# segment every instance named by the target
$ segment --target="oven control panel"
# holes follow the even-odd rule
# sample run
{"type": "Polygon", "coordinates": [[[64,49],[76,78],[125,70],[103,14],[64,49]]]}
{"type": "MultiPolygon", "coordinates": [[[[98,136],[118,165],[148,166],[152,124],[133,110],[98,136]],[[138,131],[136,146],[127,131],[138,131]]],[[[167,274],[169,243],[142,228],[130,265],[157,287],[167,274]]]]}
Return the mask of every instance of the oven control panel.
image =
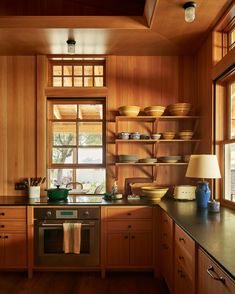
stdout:
{"type": "Polygon", "coordinates": [[[97,206],[97,208],[82,208],[34,208],[34,218],[43,220],[50,219],[99,219],[100,217],[100,210],[97,206]]]}

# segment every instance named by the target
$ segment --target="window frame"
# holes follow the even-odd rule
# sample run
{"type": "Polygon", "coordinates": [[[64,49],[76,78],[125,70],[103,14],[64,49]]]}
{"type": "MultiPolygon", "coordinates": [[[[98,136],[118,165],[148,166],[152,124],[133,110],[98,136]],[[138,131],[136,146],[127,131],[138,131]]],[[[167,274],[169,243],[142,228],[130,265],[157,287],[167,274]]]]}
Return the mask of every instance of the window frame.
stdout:
{"type": "Polygon", "coordinates": [[[105,59],[97,60],[78,60],[70,59],[72,60],[56,59],[49,59],[48,62],[48,87],[59,88],[64,89],[77,88],[75,89],[88,88],[96,88],[94,89],[105,87],[106,85],[106,68],[105,63],[106,63],[105,59]],[[53,76],[54,78],[53,71],[53,66],[66,66],[66,65],[74,67],[75,66],[81,66],[84,68],[84,66],[93,66],[93,74],[91,75],[84,75],[84,69],[82,71],[82,75],[77,76],[73,74],[73,69],[72,71],[72,75],[63,75],[63,69],[62,71],[62,75],[60,76],[62,79],[62,85],[60,86],[53,86],[53,76]],[[94,66],[103,66],[103,74],[104,75],[100,76],[94,74],[94,66]],[[63,78],[65,77],[72,77],[72,86],[64,86],[63,83],[63,78]],[[93,86],[84,86],[84,78],[86,77],[92,77],[93,81],[93,86]],[[95,77],[102,77],[103,79],[103,86],[94,86],[94,81],[95,77]],[[83,82],[81,86],[74,86],[74,82],[73,81],[74,77],[82,77],[83,82]]]}
{"type": "MultiPolygon", "coordinates": [[[[72,98],[52,97],[47,97],[47,124],[46,128],[47,140],[47,150],[46,171],[48,175],[50,169],[73,169],[73,177],[76,176],[76,169],[104,169],[106,175],[106,100],[104,97],[86,98],[77,97],[72,98]],[[90,163],[81,163],[63,164],[53,163],[52,161],[53,139],[52,141],[53,122],[76,122],[77,125],[81,122],[102,122],[102,145],[98,146],[102,149],[102,163],[98,163],[94,164],[90,163]],[[77,117],[76,119],[53,119],[52,113],[53,109],[53,105],[57,104],[66,104],[64,105],[75,104],[79,105],[86,104],[98,104],[102,105],[103,109],[103,119],[81,119],[77,117]]],[[[78,139],[77,137],[76,144],[76,153],[78,153],[79,148],[78,139]]],[[[97,147],[96,145],[94,146],[86,146],[89,148],[97,147]]],[[[76,130],[77,133],[77,127],[76,130]]]]}
{"type": "Polygon", "coordinates": [[[235,209],[235,202],[231,200],[225,199],[225,186],[227,182],[225,176],[226,170],[225,166],[226,162],[225,163],[226,156],[225,151],[225,147],[230,144],[235,143],[235,137],[231,137],[231,98],[229,93],[231,85],[235,82],[235,64],[229,68],[217,78],[214,81],[214,135],[214,150],[218,157],[220,162],[222,180],[216,180],[215,184],[215,188],[216,194],[220,196],[220,200],[222,204],[231,208],[235,209]],[[223,100],[222,116],[219,112],[222,109],[218,109],[218,103],[217,98],[223,100]],[[218,118],[219,116],[221,126],[218,127],[218,118]],[[220,86],[222,90],[217,91],[217,86],[220,86]]]}

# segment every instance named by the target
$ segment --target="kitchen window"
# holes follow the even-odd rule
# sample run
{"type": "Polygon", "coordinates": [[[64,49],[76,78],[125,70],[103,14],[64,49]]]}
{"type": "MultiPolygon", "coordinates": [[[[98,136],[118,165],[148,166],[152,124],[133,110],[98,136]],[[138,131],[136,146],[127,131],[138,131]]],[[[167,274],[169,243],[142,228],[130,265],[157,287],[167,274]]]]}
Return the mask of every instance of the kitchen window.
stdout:
{"type": "Polygon", "coordinates": [[[215,121],[216,151],[221,160],[222,182],[219,190],[222,197],[222,201],[228,204],[235,203],[235,68],[233,68],[216,81],[216,114],[215,121]]]}
{"type": "Polygon", "coordinates": [[[49,76],[48,83],[50,87],[66,87],[64,88],[73,87],[105,87],[105,60],[101,59],[102,60],[85,60],[81,59],[77,60],[59,60],[49,59],[49,76]]]}
{"type": "Polygon", "coordinates": [[[97,193],[103,193],[105,190],[105,181],[106,173],[105,168],[106,164],[105,151],[105,99],[53,99],[48,98],[48,118],[47,123],[48,153],[47,158],[48,186],[51,187],[58,185],[71,188],[73,193],[86,193],[90,194],[97,193]]]}

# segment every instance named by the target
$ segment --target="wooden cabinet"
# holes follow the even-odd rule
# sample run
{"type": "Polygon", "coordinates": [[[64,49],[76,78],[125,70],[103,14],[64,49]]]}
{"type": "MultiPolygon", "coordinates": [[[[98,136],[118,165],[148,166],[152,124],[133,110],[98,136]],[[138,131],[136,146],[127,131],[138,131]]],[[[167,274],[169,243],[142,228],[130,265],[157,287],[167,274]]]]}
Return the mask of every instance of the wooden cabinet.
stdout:
{"type": "Polygon", "coordinates": [[[199,249],[198,252],[198,293],[203,294],[210,294],[214,293],[219,294],[230,294],[235,293],[235,281],[230,278],[221,268],[218,264],[214,261],[201,249],[199,249]]]}
{"type": "Polygon", "coordinates": [[[159,245],[160,251],[160,269],[161,273],[164,278],[167,285],[170,291],[172,292],[173,286],[173,226],[174,224],[172,219],[162,210],[160,210],[160,247],[159,245]]]}
{"type": "Polygon", "coordinates": [[[27,246],[26,239],[26,207],[0,207],[0,266],[3,268],[25,268],[27,264],[26,259],[27,246]]]}
{"type": "Polygon", "coordinates": [[[105,237],[106,243],[105,264],[107,268],[149,268],[153,266],[153,226],[152,221],[153,211],[152,207],[130,206],[120,207],[114,206],[116,207],[104,207],[105,213],[105,237]]]}
{"type": "Polygon", "coordinates": [[[188,293],[192,293],[191,294],[195,293],[195,243],[179,226],[175,224],[174,253],[174,294],[188,293]]]}

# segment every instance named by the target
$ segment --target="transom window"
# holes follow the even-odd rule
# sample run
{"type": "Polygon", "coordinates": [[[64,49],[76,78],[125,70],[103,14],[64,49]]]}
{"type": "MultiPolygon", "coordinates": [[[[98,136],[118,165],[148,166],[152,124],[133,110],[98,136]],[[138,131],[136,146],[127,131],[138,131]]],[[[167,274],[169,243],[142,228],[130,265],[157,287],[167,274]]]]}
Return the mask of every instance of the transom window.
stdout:
{"type": "Polygon", "coordinates": [[[103,60],[50,60],[49,67],[49,86],[56,87],[101,87],[105,86],[105,61],[103,60]]]}
{"type": "Polygon", "coordinates": [[[105,191],[105,101],[102,99],[73,99],[69,100],[65,99],[52,99],[48,98],[48,170],[49,186],[53,187],[57,185],[66,186],[71,186],[75,193],[81,190],[80,192],[89,193],[101,192],[105,191]]]}

